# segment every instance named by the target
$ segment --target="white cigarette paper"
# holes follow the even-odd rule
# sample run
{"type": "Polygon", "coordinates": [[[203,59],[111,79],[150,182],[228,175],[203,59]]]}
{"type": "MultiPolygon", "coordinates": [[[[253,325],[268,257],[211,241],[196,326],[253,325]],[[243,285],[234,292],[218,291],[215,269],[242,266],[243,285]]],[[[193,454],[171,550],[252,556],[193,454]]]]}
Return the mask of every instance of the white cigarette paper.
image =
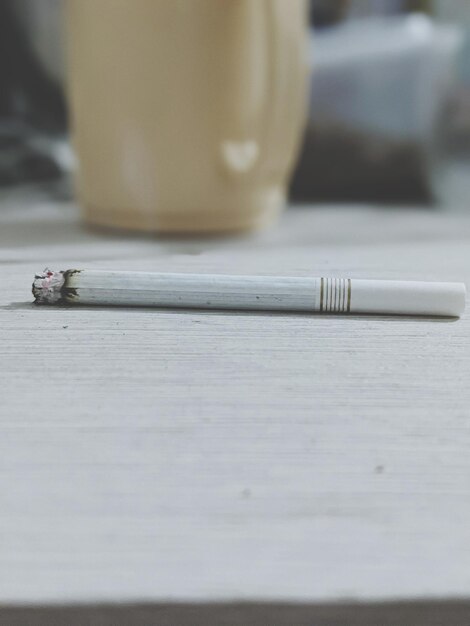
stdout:
{"type": "Polygon", "coordinates": [[[336,278],[210,275],[90,270],[71,270],[56,272],[47,270],[34,276],[33,293],[38,304],[68,304],[169,307],[215,309],[300,311],[342,314],[389,314],[460,317],[464,311],[466,290],[463,283],[368,280],[336,278]]]}

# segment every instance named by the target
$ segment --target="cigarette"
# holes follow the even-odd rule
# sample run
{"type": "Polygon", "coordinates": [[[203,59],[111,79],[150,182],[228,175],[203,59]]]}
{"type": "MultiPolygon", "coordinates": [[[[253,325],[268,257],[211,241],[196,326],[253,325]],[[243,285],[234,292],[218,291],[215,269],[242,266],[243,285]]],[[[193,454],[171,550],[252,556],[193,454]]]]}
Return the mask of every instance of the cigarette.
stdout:
{"type": "Polygon", "coordinates": [[[227,275],[161,273],[75,269],[57,272],[46,269],[41,273],[36,274],[33,285],[33,294],[37,304],[53,305],[62,304],[75,305],[136,306],[182,308],[245,310],[298,311],[331,314],[355,314],[406,315],[460,317],[464,311],[466,290],[463,283],[370,280],[322,277],[231,276],[227,275]]]}

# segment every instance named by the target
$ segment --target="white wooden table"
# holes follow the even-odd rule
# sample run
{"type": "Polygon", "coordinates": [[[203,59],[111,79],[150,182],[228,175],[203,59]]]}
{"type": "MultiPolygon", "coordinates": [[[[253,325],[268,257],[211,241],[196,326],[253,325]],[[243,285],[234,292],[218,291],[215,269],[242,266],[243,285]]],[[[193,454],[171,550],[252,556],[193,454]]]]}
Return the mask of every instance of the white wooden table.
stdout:
{"type": "MultiPolygon", "coordinates": [[[[339,602],[405,601],[422,598],[421,609],[383,605],[380,624],[465,624],[470,618],[470,485],[470,316],[459,320],[351,317],[132,309],[33,307],[30,287],[34,272],[48,266],[261,274],[310,275],[470,281],[470,217],[420,210],[318,207],[290,209],[276,229],[248,237],[202,240],[167,240],[85,231],[74,205],[12,194],[0,200],[0,603],[0,624],[51,624],[50,614],[33,611],[19,615],[11,607],[21,604],[60,605],[104,603],[173,603],[175,624],[268,624],[254,604],[223,622],[217,612],[181,614],[180,602],[262,602],[266,611],[278,602],[307,604],[276,611],[269,624],[317,624],[377,624],[378,612],[365,615],[334,605],[339,602]],[[462,603],[432,605],[433,600],[465,599],[462,603]],[[408,617],[386,622],[408,608],[408,617]]],[[[154,624],[130,609],[109,608],[115,612],[109,624],[154,624]]],[[[67,626],[85,622],[68,614],[67,626]]]]}

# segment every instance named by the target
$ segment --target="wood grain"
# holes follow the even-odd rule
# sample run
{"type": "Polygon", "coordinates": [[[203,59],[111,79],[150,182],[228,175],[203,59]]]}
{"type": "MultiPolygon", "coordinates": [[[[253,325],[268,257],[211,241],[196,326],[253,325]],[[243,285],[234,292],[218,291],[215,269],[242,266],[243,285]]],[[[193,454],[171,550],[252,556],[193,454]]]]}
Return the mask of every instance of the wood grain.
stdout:
{"type": "Polygon", "coordinates": [[[186,311],[89,308],[37,308],[31,304],[30,284],[35,271],[45,266],[170,271],[342,276],[470,282],[470,218],[413,210],[397,212],[366,208],[300,208],[288,211],[279,228],[250,237],[219,240],[157,240],[83,231],[74,205],[34,202],[11,196],[0,205],[0,603],[138,602],[247,600],[320,602],[350,600],[469,597],[470,591],[470,324],[468,314],[461,321],[186,311]]]}

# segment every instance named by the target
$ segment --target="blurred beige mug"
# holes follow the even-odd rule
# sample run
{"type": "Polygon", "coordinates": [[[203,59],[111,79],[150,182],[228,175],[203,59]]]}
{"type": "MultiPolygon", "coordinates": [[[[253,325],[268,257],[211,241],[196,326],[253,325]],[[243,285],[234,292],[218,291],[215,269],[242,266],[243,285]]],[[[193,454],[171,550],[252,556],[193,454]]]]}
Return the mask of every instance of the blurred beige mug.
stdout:
{"type": "Polygon", "coordinates": [[[307,73],[306,58],[306,0],[67,0],[68,79],[73,140],[79,163],[78,192],[88,222],[101,225],[167,233],[223,232],[256,228],[272,220],[284,205],[289,177],[295,161],[304,121],[307,73]]]}

